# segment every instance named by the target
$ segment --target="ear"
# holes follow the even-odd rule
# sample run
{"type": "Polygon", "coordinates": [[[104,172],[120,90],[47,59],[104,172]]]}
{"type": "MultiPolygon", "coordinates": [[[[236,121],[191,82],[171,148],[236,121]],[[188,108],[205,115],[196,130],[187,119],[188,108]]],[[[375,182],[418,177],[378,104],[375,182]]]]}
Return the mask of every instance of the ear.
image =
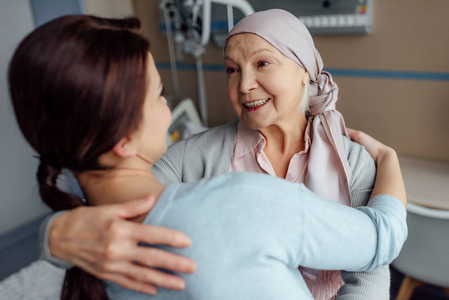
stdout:
{"type": "Polygon", "coordinates": [[[120,157],[123,158],[131,157],[137,155],[137,146],[135,142],[134,144],[132,137],[128,136],[127,137],[123,137],[112,149],[115,154],[120,157]]]}
{"type": "Polygon", "coordinates": [[[307,71],[306,70],[303,76],[302,81],[304,85],[308,83],[310,80],[310,79],[309,75],[307,71]]]}

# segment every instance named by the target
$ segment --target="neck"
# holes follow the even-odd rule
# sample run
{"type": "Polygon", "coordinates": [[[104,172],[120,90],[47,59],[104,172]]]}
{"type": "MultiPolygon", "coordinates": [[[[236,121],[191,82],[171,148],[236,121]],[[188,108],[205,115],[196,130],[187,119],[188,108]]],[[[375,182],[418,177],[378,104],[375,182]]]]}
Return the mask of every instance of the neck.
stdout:
{"type": "MultiPolygon", "coordinates": [[[[137,158],[138,162],[132,159],[126,162],[123,162],[108,170],[103,170],[87,171],[75,175],[81,187],[89,205],[100,205],[120,203],[136,199],[140,199],[151,194],[158,198],[164,190],[165,185],[157,181],[151,170],[153,164],[142,163],[141,159],[137,158]]],[[[142,221],[144,216],[137,220],[142,221]]]]}
{"type": "Polygon", "coordinates": [[[290,158],[295,154],[305,149],[305,144],[304,140],[305,132],[307,125],[307,120],[304,115],[300,115],[300,116],[291,122],[286,122],[272,125],[263,129],[259,130],[264,136],[267,141],[264,152],[268,151],[269,152],[284,156],[290,156],[290,158]]]}
{"type": "Polygon", "coordinates": [[[265,154],[273,167],[277,177],[285,178],[288,170],[289,165],[293,155],[305,149],[305,144],[304,137],[307,124],[307,118],[303,115],[294,121],[295,122],[272,125],[259,131],[265,136],[266,144],[264,150],[265,154]]]}

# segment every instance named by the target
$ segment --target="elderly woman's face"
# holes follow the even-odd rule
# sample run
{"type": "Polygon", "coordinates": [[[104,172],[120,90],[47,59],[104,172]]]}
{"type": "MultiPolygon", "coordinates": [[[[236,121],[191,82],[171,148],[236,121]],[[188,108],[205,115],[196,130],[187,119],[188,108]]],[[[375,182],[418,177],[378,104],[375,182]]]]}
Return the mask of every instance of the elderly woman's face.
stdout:
{"type": "Polygon", "coordinates": [[[282,126],[286,124],[295,124],[303,113],[299,109],[304,84],[308,82],[309,78],[307,72],[296,63],[284,55],[264,39],[254,34],[238,34],[231,37],[227,43],[224,62],[227,74],[227,94],[233,108],[238,116],[242,120],[251,128],[260,130],[272,125],[282,126]]]}

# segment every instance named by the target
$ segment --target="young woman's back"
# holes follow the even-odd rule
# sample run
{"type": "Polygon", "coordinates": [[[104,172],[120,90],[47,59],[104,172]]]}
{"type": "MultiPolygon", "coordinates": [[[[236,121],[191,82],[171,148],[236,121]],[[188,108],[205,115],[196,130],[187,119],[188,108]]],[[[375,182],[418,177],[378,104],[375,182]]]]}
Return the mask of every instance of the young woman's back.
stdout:
{"type": "MultiPolygon", "coordinates": [[[[401,203],[390,196],[379,197],[371,201],[372,206],[392,205],[386,211],[380,212],[365,206],[360,211],[322,199],[308,190],[301,184],[292,183],[267,175],[237,172],[222,175],[196,183],[168,185],[143,223],[174,229],[187,234],[194,244],[187,248],[172,248],[165,246],[151,246],[192,258],[198,267],[193,274],[179,274],[186,281],[186,289],[179,291],[160,289],[155,299],[294,299],[313,299],[299,271],[297,266],[314,267],[320,266],[329,269],[346,269],[352,271],[373,269],[385,264],[397,256],[406,235],[404,224],[405,212],[401,203]],[[389,237],[390,232],[400,233],[389,237]],[[378,249],[378,241],[383,244],[378,249]],[[347,216],[343,220],[341,214],[347,216]]],[[[109,282],[106,286],[110,299],[146,299],[147,295],[131,291],[109,282]]]]}

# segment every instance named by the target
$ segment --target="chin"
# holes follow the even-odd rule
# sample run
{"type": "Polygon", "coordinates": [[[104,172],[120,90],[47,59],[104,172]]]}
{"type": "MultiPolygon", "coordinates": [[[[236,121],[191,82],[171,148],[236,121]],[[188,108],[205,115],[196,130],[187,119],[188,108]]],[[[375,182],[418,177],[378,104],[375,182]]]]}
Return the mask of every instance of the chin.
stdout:
{"type": "Polygon", "coordinates": [[[261,130],[271,125],[273,125],[266,122],[255,120],[250,121],[244,120],[243,121],[247,126],[248,127],[254,130],[261,130]]]}

